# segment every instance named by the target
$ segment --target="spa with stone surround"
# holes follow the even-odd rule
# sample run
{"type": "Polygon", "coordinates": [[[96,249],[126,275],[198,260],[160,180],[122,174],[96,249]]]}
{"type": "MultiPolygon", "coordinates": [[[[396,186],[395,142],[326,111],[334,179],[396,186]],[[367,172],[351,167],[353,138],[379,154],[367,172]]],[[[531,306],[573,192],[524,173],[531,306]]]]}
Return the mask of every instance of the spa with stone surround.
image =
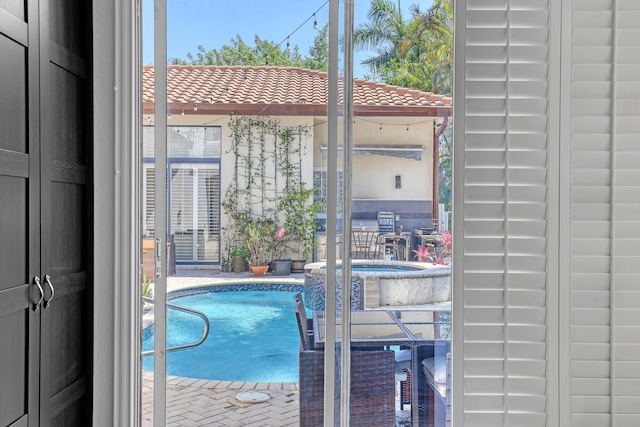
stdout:
{"type": "MultiPolygon", "coordinates": [[[[373,309],[381,307],[405,306],[437,303],[451,301],[451,270],[450,266],[416,262],[371,260],[352,260],[352,287],[351,306],[352,310],[373,309]]],[[[325,308],[326,262],[310,263],[305,266],[304,298],[306,307],[313,310],[321,310],[325,308]]],[[[337,281],[336,297],[339,309],[342,301],[342,275],[341,264],[339,261],[336,281],[337,281]]]]}

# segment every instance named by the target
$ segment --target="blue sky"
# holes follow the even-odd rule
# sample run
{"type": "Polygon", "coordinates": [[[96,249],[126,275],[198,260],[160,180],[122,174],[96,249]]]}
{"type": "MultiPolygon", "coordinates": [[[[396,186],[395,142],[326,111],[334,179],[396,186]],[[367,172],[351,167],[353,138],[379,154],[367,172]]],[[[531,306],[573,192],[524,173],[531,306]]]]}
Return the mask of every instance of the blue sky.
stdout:
{"type": "MultiPolygon", "coordinates": [[[[231,38],[239,33],[247,44],[252,45],[256,34],[261,38],[278,43],[282,41],[324,4],[326,0],[228,0],[224,1],[208,0],[167,0],[168,16],[167,28],[168,58],[177,57],[185,60],[188,53],[196,54],[198,44],[208,50],[228,44],[231,38]]],[[[143,37],[143,64],[153,63],[153,0],[144,0],[143,37]]],[[[313,28],[313,17],[288,39],[292,47],[298,45],[301,55],[306,56],[317,32],[313,28]]],[[[355,25],[366,21],[371,0],[355,0],[355,25]]],[[[405,0],[401,5],[405,18],[409,17],[408,9],[411,4],[419,4],[424,11],[431,4],[431,0],[405,0]]],[[[356,51],[354,75],[361,78],[367,71],[359,65],[361,60],[371,55],[371,53],[356,51]]],[[[316,15],[319,29],[328,22],[328,3],[316,15]]]]}

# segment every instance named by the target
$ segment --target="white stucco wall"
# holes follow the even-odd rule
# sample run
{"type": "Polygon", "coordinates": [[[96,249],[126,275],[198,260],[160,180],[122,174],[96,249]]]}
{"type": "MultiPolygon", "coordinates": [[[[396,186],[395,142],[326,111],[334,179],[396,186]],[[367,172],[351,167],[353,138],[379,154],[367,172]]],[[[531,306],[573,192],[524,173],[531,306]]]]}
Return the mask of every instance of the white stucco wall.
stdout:
{"type": "MultiPolygon", "coordinates": [[[[353,156],[353,199],[402,200],[432,200],[433,167],[433,118],[417,117],[406,118],[382,117],[363,117],[356,118],[353,129],[354,137],[354,145],[420,145],[424,147],[421,160],[406,159],[370,154],[353,156]],[[395,175],[401,176],[401,189],[395,189],[395,175]]],[[[316,128],[314,144],[314,167],[326,167],[326,159],[322,159],[320,146],[327,144],[327,133],[326,122],[318,120],[316,128]]]]}

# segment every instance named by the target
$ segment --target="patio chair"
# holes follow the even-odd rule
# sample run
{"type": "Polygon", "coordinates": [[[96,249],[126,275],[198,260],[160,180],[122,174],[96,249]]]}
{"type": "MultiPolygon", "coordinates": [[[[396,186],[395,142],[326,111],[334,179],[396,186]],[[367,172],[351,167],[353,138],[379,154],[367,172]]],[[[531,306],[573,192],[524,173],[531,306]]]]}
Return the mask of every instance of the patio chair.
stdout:
{"type": "Polygon", "coordinates": [[[314,339],[313,334],[313,321],[307,317],[306,310],[301,293],[296,293],[293,298],[296,303],[294,309],[300,337],[300,346],[301,350],[308,350],[313,349],[314,345],[313,344],[314,339]]]}
{"type": "MultiPolygon", "coordinates": [[[[393,369],[394,363],[394,352],[390,350],[373,350],[369,351],[351,351],[351,387],[350,426],[355,427],[390,426],[395,425],[395,381],[393,369]]],[[[313,350],[299,352],[300,427],[315,427],[323,425],[324,407],[324,351],[313,350]]],[[[339,405],[336,405],[335,417],[339,414],[339,405]]],[[[336,393],[339,399],[340,390],[338,386],[336,393]]]]}
{"type": "Polygon", "coordinates": [[[351,234],[352,236],[352,259],[372,259],[372,255],[375,255],[375,246],[378,233],[377,231],[365,230],[352,230],[351,234]]]}
{"type": "Polygon", "coordinates": [[[411,404],[411,374],[410,370],[411,362],[411,349],[400,349],[395,351],[394,352],[395,363],[396,381],[400,381],[400,397],[399,395],[400,410],[404,410],[404,405],[411,404]]]}
{"type": "Polygon", "coordinates": [[[407,239],[402,236],[403,227],[400,225],[396,227],[395,233],[382,234],[378,236],[376,243],[381,253],[378,256],[379,259],[384,259],[387,251],[393,254],[395,260],[405,260],[408,254],[405,252],[409,250],[407,239]]]}
{"type": "Polygon", "coordinates": [[[437,426],[451,427],[451,353],[447,352],[443,357],[430,357],[425,359],[421,362],[424,375],[427,381],[427,386],[432,390],[433,396],[437,396],[444,407],[444,413],[439,418],[441,423],[436,423],[437,426]]]}

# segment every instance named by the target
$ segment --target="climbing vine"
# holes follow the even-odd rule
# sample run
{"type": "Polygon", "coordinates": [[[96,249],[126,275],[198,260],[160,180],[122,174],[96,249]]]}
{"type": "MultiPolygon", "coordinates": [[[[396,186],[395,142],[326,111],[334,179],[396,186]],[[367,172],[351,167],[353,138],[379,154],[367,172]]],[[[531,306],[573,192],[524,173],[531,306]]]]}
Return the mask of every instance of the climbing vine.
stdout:
{"type": "Polygon", "coordinates": [[[251,229],[256,222],[280,225],[286,229],[284,244],[282,238],[276,243],[279,249],[273,256],[282,256],[288,253],[294,256],[308,258],[314,245],[315,219],[318,209],[315,203],[311,202],[313,190],[306,188],[306,184],[302,181],[303,139],[311,135],[310,126],[282,126],[279,120],[266,117],[233,116],[229,124],[232,141],[229,150],[234,156],[234,164],[232,181],[224,194],[222,206],[228,220],[227,228],[236,236],[236,246],[244,245],[251,229]]]}

